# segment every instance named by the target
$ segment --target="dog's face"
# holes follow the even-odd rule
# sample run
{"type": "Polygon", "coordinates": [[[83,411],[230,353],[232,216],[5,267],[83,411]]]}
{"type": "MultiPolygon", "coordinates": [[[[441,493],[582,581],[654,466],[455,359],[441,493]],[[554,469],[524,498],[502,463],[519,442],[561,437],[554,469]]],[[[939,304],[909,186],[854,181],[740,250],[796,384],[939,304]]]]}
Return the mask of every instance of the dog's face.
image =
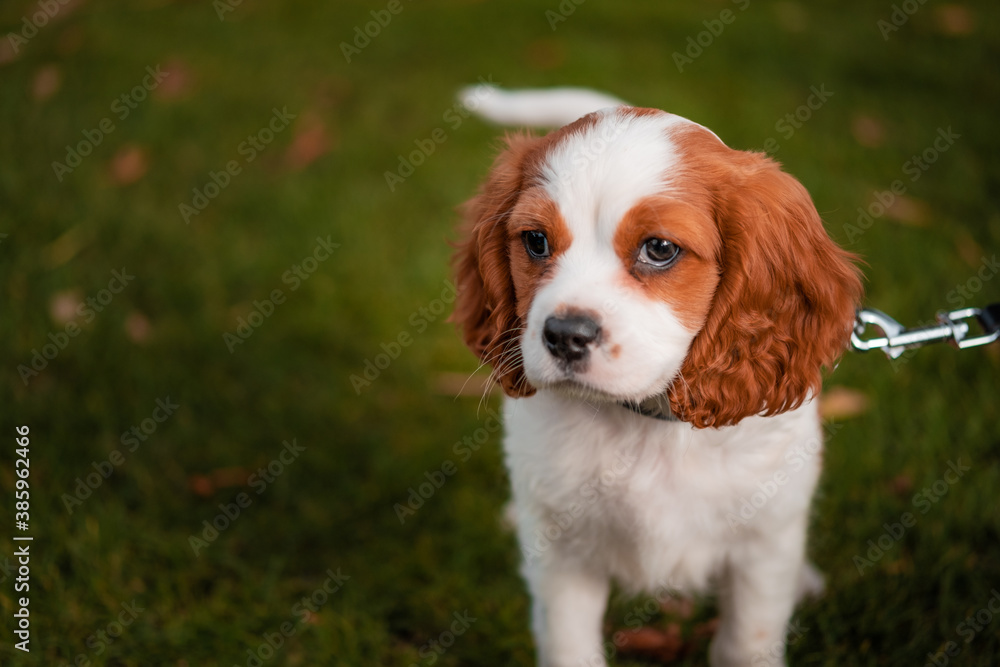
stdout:
{"type": "Polygon", "coordinates": [[[805,189],[765,156],[728,149],[713,133],[682,118],[654,110],[623,107],[590,115],[543,138],[512,136],[479,194],[467,204],[465,236],[457,252],[458,298],[455,314],[470,348],[495,368],[495,376],[509,396],[528,396],[538,388],[551,388],[594,400],[636,402],[666,394],[675,415],[700,427],[732,424],[751,414],[772,414],[798,406],[819,385],[822,366],[833,363],[848,338],[861,285],[848,255],[830,241],[805,189]]]}

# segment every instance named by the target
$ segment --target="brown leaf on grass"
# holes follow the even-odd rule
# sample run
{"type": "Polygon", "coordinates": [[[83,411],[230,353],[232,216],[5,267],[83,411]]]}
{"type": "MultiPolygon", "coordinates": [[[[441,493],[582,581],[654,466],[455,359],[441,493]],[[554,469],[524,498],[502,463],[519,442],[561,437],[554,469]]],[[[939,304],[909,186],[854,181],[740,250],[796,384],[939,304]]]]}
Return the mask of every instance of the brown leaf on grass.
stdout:
{"type": "Polygon", "coordinates": [[[540,70],[550,70],[558,68],[566,62],[566,50],[563,44],[556,40],[542,38],[528,44],[524,52],[524,57],[530,67],[540,70]]]}
{"type": "Polygon", "coordinates": [[[696,625],[692,631],[691,641],[703,641],[711,639],[715,634],[718,628],[719,622],[718,617],[696,625]]]}
{"type": "Polygon", "coordinates": [[[19,50],[16,51],[12,43],[9,39],[0,39],[0,65],[5,65],[17,59],[19,55],[19,50]]]}
{"type": "Polygon", "coordinates": [[[80,289],[75,288],[58,292],[54,294],[50,301],[49,308],[50,317],[57,326],[63,326],[72,321],[77,317],[77,309],[83,304],[82,297],[82,293],[80,289]]]}
{"type": "Polygon", "coordinates": [[[927,205],[920,201],[904,195],[898,195],[888,207],[885,214],[891,219],[908,225],[917,226],[926,226],[930,217],[927,205]]]}
{"type": "Polygon", "coordinates": [[[132,341],[136,343],[142,343],[147,340],[151,332],[151,326],[149,320],[141,313],[137,311],[132,311],[127,317],[124,323],[124,327],[127,337],[132,341]]]}
{"type": "Polygon", "coordinates": [[[902,497],[908,496],[914,485],[912,477],[908,474],[902,473],[889,481],[888,484],[890,492],[897,496],[902,497]]]}
{"type": "Polygon", "coordinates": [[[188,485],[190,490],[195,494],[202,497],[210,497],[214,492],[214,486],[208,476],[204,475],[190,475],[188,479],[188,485]]]}
{"type": "Polygon", "coordinates": [[[334,143],[322,118],[315,111],[307,110],[302,113],[295,126],[293,139],[285,153],[285,160],[291,169],[297,171],[305,168],[317,159],[331,150],[334,143]]]}
{"type": "Polygon", "coordinates": [[[234,467],[221,468],[211,471],[210,475],[212,482],[216,488],[222,488],[240,486],[245,485],[253,472],[243,467],[236,466],[234,467]]]}
{"type": "Polygon", "coordinates": [[[173,100],[182,98],[189,94],[194,88],[195,80],[190,68],[184,61],[178,58],[172,58],[158,69],[166,75],[152,93],[155,98],[162,100],[173,100]]]}
{"type": "Polygon", "coordinates": [[[61,70],[57,65],[51,64],[42,67],[37,70],[33,78],[31,92],[32,99],[38,102],[43,102],[51,97],[58,91],[61,86],[62,80],[61,70]]]}
{"type": "Polygon", "coordinates": [[[982,262],[985,255],[983,249],[967,230],[961,229],[958,234],[955,241],[956,249],[959,255],[967,265],[974,268],[978,268],[982,262]]]}
{"type": "Polygon", "coordinates": [[[216,490],[229,487],[244,486],[248,479],[253,473],[245,468],[239,466],[216,469],[206,474],[191,474],[188,479],[188,485],[191,491],[197,495],[204,497],[208,497],[214,494],[216,490]]]}
{"type": "Polygon", "coordinates": [[[867,395],[858,390],[835,385],[821,395],[819,409],[820,415],[823,419],[832,420],[844,419],[860,415],[867,411],[869,407],[869,399],[867,395]]]}
{"type": "Polygon", "coordinates": [[[126,144],[119,149],[112,158],[110,169],[111,176],[114,183],[120,186],[129,185],[136,182],[144,176],[148,170],[149,163],[146,150],[135,144],[126,144]]]}
{"type": "Polygon", "coordinates": [[[664,662],[676,660],[686,648],[679,624],[672,623],[667,626],[666,631],[651,627],[644,627],[632,630],[622,630],[615,633],[613,637],[614,643],[622,654],[631,655],[664,662]]]}
{"type": "Polygon", "coordinates": [[[689,619],[692,615],[694,610],[694,602],[692,598],[671,596],[661,601],[660,606],[663,613],[683,620],[689,619]]]}
{"type": "Polygon", "coordinates": [[[484,395],[490,385],[489,380],[489,372],[485,369],[479,372],[471,374],[442,372],[435,375],[433,385],[434,391],[439,394],[452,397],[466,396],[479,398],[484,395]]]}
{"type": "Polygon", "coordinates": [[[975,19],[972,11],[967,6],[956,4],[946,4],[935,7],[934,14],[939,28],[942,33],[953,36],[962,36],[970,34],[975,31],[975,19]]]}
{"type": "Polygon", "coordinates": [[[879,120],[871,116],[863,114],[855,114],[851,120],[850,130],[857,143],[864,147],[873,148],[881,146],[884,142],[886,132],[884,124],[879,120]]]}

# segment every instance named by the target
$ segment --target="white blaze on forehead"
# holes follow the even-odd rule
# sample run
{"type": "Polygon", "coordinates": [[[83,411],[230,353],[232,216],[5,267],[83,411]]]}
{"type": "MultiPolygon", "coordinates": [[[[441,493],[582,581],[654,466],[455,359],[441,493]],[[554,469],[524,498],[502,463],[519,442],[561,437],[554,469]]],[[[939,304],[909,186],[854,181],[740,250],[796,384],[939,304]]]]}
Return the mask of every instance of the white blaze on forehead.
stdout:
{"type": "Polygon", "coordinates": [[[564,139],[551,150],[542,166],[542,186],[558,206],[575,239],[596,234],[595,240],[610,244],[617,226],[625,213],[641,199],[662,192],[669,183],[669,176],[680,160],[678,149],[668,136],[671,128],[684,124],[695,125],[684,118],[663,112],[654,115],[628,116],[617,110],[603,110],[593,125],[564,139]]]}

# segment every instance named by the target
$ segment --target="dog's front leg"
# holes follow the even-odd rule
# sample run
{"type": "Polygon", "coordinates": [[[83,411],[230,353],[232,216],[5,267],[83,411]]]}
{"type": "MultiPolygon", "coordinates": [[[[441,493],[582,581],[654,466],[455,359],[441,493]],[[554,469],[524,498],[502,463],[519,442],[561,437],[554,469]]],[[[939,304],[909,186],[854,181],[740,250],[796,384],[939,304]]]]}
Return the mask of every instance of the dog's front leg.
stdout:
{"type": "Polygon", "coordinates": [[[785,665],[785,637],[787,625],[801,592],[803,568],[808,567],[804,560],[806,517],[802,516],[781,526],[774,526],[750,537],[732,553],[719,587],[720,625],[710,649],[710,662],[713,667],[772,667],[785,665]]]}
{"type": "Polygon", "coordinates": [[[609,578],[572,559],[562,559],[554,554],[545,554],[543,562],[525,562],[524,570],[532,596],[532,621],[540,667],[603,667],[606,663],[602,647],[602,623],[609,591],[609,578]]]}

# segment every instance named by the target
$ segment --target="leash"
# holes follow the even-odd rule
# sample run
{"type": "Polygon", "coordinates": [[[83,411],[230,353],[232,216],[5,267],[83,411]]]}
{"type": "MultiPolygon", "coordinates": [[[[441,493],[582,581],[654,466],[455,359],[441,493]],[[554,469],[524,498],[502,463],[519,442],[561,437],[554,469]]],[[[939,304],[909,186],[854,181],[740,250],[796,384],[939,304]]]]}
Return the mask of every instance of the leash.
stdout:
{"type": "Polygon", "coordinates": [[[851,337],[852,350],[862,352],[880,348],[891,359],[899,358],[907,349],[915,349],[935,342],[948,341],[961,350],[988,344],[1000,339],[1000,303],[995,303],[982,308],[965,308],[936,314],[936,324],[907,328],[886,314],[876,309],[863,309],[858,312],[856,325],[851,337]],[[881,330],[882,335],[866,339],[862,338],[870,324],[881,330]],[[970,322],[977,322],[983,333],[973,336],[970,322]]]}
{"type": "MultiPolygon", "coordinates": [[[[936,314],[936,324],[907,328],[886,314],[876,309],[862,309],[857,312],[856,324],[851,336],[851,348],[859,353],[881,348],[891,360],[898,358],[908,349],[915,349],[932,343],[946,341],[951,343],[959,349],[966,349],[988,344],[1000,340],[1000,302],[981,308],[965,308],[936,314]],[[882,336],[862,338],[870,324],[881,331],[882,336]],[[972,329],[969,322],[977,322],[983,333],[970,336],[972,329]]],[[[622,401],[619,405],[639,415],[659,420],[673,422],[679,421],[657,397],[640,403],[622,401]]]]}

